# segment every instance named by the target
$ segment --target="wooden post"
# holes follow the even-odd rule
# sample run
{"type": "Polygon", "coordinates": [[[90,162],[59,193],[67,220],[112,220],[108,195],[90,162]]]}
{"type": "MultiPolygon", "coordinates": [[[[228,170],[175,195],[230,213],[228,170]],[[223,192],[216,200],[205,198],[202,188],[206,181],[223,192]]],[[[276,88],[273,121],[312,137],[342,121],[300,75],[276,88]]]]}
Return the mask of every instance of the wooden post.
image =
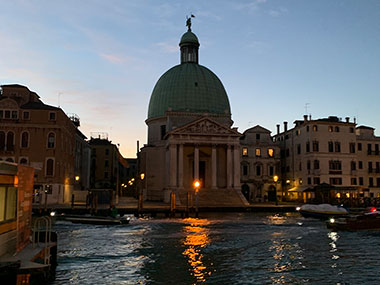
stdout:
{"type": "Polygon", "coordinates": [[[172,217],[176,214],[174,213],[175,211],[175,193],[173,192],[171,192],[170,197],[170,214],[172,217]]]}
{"type": "Polygon", "coordinates": [[[186,207],[185,217],[188,218],[189,216],[189,210],[190,196],[190,192],[187,192],[186,207]]]}
{"type": "Polygon", "coordinates": [[[139,215],[142,214],[143,206],[143,193],[141,193],[139,194],[138,207],[138,213],[139,215]]]}
{"type": "Polygon", "coordinates": [[[71,208],[74,209],[74,198],[75,200],[74,194],[72,194],[71,201],[71,208]]]}
{"type": "Polygon", "coordinates": [[[45,198],[45,202],[44,211],[47,212],[47,194],[48,196],[47,191],[43,192],[45,193],[45,197],[43,198],[45,198]]]}
{"type": "Polygon", "coordinates": [[[95,213],[97,213],[98,205],[98,193],[96,193],[95,196],[95,213]]]}

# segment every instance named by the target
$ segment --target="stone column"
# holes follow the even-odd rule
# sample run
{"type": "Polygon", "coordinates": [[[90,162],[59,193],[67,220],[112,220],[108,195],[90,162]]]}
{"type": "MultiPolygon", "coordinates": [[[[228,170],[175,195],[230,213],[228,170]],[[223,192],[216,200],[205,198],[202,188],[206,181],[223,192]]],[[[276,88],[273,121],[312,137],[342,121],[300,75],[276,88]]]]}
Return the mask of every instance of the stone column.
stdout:
{"type": "Polygon", "coordinates": [[[232,167],[231,150],[231,145],[229,145],[227,146],[226,161],[226,166],[227,174],[226,172],[227,178],[227,188],[231,188],[232,186],[232,167]]]}
{"type": "Polygon", "coordinates": [[[216,149],[216,145],[213,145],[212,148],[212,163],[211,167],[212,171],[212,189],[216,189],[217,187],[217,159],[216,155],[217,153],[216,149]]]}
{"type": "Polygon", "coordinates": [[[182,144],[179,145],[178,162],[178,187],[180,188],[184,188],[183,181],[183,174],[184,176],[183,169],[183,158],[184,160],[183,153],[184,145],[182,144]]]}
{"type": "Polygon", "coordinates": [[[169,175],[170,179],[169,182],[169,186],[174,188],[177,187],[177,145],[175,144],[170,144],[169,148],[170,156],[170,171],[169,175]]]}
{"type": "Polygon", "coordinates": [[[240,187],[240,149],[239,145],[234,145],[233,154],[234,163],[233,164],[234,167],[233,172],[234,177],[233,180],[233,186],[235,189],[239,189],[240,187]]]}
{"type": "Polygon", "coordinates": [[[194,180],[198,180],[199,178],[199,147],[197,146],[195,146],[194,151],[194,180]]]}

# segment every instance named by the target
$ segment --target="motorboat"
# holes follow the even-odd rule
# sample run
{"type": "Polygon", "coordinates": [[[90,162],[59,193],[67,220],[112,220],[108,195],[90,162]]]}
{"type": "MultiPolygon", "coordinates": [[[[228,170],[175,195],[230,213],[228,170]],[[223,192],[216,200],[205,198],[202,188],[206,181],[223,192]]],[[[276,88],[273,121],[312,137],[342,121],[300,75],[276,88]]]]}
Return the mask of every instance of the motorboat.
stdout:
{"type": "Polygon", "coordinates": [[[369,212],[364,213],[360,215],[354,215],[343,218],[330,218],[327,222],[327,227],[333,230],[351,231],[366,230],[380,230],[380,212],[376,208],[372,208],[369,212]]]}
{"type": "Polygon", "coordinates": [[[334,217],[340,217],[347,216],[349,213],[346,209],[340,206],[336,206],[328,204],[320,204],[316,205],[310,204],[306,204],[299,207],[297,207],[297,209],[300,213],[302,216],[307,217],[323,219],[328,219],[334,217]]]}
{"type": "Polygon", "coordinates": [[[125,216],[121,217],[115,217],[97,216],[93,216],[83,215],[85,216],[77,215],[72,215],[68,216],[64,216],[63,219],[67,221],[71,221],[73,223],[89,224],[100,225],[114,225],[129,224],[130,220],[130,218],[125,216]]]}

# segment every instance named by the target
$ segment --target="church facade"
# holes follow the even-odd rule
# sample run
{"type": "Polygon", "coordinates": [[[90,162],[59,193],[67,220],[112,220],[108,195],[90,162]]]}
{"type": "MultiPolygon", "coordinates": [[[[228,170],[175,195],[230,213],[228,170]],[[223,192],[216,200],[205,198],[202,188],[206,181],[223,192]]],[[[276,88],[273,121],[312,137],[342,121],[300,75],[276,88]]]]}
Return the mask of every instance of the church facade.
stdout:
{"type": "Polygon", "coordinates": [[[232,125],[230,106],[228,97],[221,81],[211,70],[199,64],[199,42],[197,37],[191,30],[189,23],[187,32],[181,37],[180,44],[181,62],[163,74],[156,84],[151,95],[146,123],[148,127],[148,141],[139,154],[140,162],[140,171],[145,174],[145,180],[142,184],[145,199],[169,202],[171,192],[176,194],[176,203],[186,205],[187,193],[193,192],[193,182],[198,179],[201,183],[201,188],[199,192],[199,200],[200,206],[238,206],[247,205],[247,200],[242,196],[240,178],[240,140],[241,134],[232,125]]]}

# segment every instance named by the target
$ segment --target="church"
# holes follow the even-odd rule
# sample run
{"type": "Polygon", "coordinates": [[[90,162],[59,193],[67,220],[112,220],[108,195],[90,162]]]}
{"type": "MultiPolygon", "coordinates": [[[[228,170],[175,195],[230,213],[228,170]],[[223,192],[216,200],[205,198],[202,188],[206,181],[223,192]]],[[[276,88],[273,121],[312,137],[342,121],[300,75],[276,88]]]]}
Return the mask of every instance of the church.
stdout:
{"type": "Polygon", "coordinates": [[[141,150],[139,155],[140,161],[140,171],[146,175],[142,187],[145,200],[169,202],[171,193],[176,194],[176,205],[186,205],[187,193],[193,192],[193,181],[198,180],[202,183],[199,192],[199,206],[229,207],[243,206],[248,204],[241,191],[240,174],[240,134],[237,129],[232,127],[231,110],[228,96],[220,79],[209,69],[199,64],[199,41],[196,35],[192,32],[190,18],[187,22],[188,31],[184,33],[180,40],[180,64],[173,67],[161,76],[155,86],[151,95],[146,122],[148,129],[148,141],[141,150]]]}

